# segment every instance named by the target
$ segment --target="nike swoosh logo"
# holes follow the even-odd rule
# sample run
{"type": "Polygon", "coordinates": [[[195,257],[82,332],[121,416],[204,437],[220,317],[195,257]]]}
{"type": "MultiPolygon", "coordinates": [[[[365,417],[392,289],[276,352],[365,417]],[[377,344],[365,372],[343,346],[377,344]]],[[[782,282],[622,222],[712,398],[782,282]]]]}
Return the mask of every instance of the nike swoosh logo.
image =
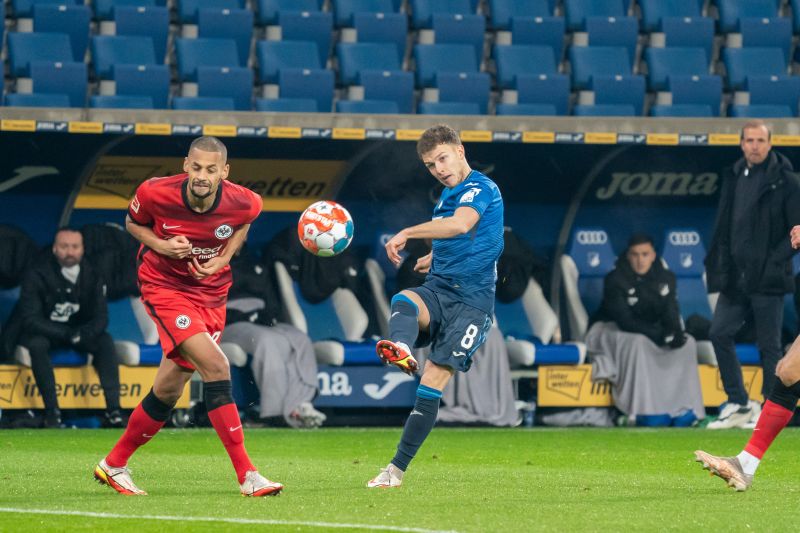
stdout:
{"type": "Polygon", "coordinates": [[[397,315],[401,313],[398,311],[399,312],[394,312],[392,313],[390,318],[392,318],[397,315]]]}
{"type": "Polygon", "coordinates": [[[423,413],[420,412],[416,410],[412,410],[412,413],[411,411],[410,416],[416,415],[423,416],[423,413]]]}
{"type": "Polygon", "coordinates": [[[229,427],[229,431],[232,432],[237,430],[243,427],[242,426],[241,423],[239,426],[235,427],[229,427]]]}
{"type": "Polygon", "coordinates": [[[179,225],[169,226],[164,223],[162,223],[162,228],[165,230],[173,229],[182,227],[179,225]]]}
{"type": "Polygon", "coordinates": [[[151,438],[155,435],[149,435],[145,433],[143,433],[142,436],[144,438],[151,438]]]}

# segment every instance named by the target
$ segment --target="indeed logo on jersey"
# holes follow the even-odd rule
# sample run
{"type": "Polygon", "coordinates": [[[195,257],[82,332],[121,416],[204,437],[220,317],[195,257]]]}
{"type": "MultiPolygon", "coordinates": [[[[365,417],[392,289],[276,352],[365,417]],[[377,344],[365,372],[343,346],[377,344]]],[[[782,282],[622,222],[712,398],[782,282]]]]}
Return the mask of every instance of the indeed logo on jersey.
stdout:
{"type": "Polygon", "coordinates": [[[193,247],[191,252],[193,256],[196,256],[198,260],[209,259],[218,256],[221,250],[224,245],[220,245],[216,247],[210,248],[193,247]]]}

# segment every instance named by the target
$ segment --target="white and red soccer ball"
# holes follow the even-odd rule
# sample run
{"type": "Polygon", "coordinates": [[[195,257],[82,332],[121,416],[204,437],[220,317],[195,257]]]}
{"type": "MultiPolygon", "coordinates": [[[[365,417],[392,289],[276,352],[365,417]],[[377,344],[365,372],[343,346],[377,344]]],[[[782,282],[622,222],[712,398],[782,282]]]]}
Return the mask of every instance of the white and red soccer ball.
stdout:
{"type": "Polygon", "coordinates": [[[347,210],[339,204],[333,201],[318,201],[307,208],[300,217],[298,223],[298,235],[301,243],[306,250],[318,256],[325,257],[335,256],[345,250],[353,239],[354,227],[352,219],[347,210]]]}

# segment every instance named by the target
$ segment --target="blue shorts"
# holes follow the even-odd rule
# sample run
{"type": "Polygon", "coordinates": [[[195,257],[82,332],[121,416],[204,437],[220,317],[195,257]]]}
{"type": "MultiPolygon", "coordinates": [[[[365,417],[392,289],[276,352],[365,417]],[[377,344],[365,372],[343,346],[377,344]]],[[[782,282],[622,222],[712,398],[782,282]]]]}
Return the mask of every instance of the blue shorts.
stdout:
{"type": "Polygon", "coordinates": [[[426,305],[430,316],[429,332],[421,331],[415,346],[419,347],[431,344],[432,350],[428,359],[437,364],[463,372],[469,370],[474,352],[484,343],[492,322],[491,316],[481,310],[462,302],[443,292],[432,290],[428,282],[421,286],[407,289],[418,295],[426,305]]]}

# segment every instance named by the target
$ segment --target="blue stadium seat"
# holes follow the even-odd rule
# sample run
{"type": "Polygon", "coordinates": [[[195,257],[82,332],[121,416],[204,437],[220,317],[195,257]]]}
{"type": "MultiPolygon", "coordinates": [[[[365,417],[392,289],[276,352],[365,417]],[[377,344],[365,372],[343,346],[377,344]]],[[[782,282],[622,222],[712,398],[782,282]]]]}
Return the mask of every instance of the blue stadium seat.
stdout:
{"type": "Polygon", "coordinates": [[[649,32],[664,31],[662,25],[663,20],[667,18],[694,18],[701,17],[701,4],[696,0],[638,0],[641,9],[642,17],[642,31],[649,32]]]}
{"type": "Polygon", "coordinates": [[[68,33],[72,47],[72,56],[74,61],[82,62],[85,56],[89,39],[89,27],[91,16],[91,12],[88,6],[82,5],[66,5],[36,4],[33,10],[33,30],[37,33],[68,33]]]}
{"type": "Polygon", "coordinates": [[[711,319],[712,313],[707,294],[704,278],[705,273],[704,260],[706,256],[706,252],[699,234],[694,228],[675,228],[666,231],[661,257],[676,277],[676,290],[682,317],[685,319],[694,314],[711,319]]]}
{"type": "Polygon", "coordinates": [[[717,5],[719,13],[719,31],[723,33],[738,32],[740,19],[747,18],[773,18],[778,17],[778,6],[776,0],[717,0],[717,5]]]}
{"type": "Polygon", "coordinates": [[[722,79],[718,76],[714,75],[694,76],[686,76],[677,75],[669,77],[668,84],[669,91],[672,93],[672,101],[673,105],[679,104],[681,105],[685,104],[689,105],[696,104],[709,106],[713,116],[719,116],[722,94],[722,79]]]}
{"type": "Polygon", "coordinates": [[[770,48],[755,47],[751,48],[725,48],[722,52],[722,57],[727,73],[728,90],[743,90],[746,86],[746,81],[749,76],[782,76],[787,74],[787,63],[780,48],[770,48]]]}
{"type": "Polygon", "coordinates": [[[410,4],[412,8],[412,27],[416,29],[431,28],[433,15],[438,13],[449,14],[469,14],[475,12],[469,0],[410,0],[410,4]]]}
{"type": "Polygon", "coordinates": [[[400,113],[410,114],[414,112],[414,74],[406,71],[374,71],[364,70],[360,72],[359,83],[364,89],[364,98],[371,100],[389,99],[396,102],[400,113]]]}
{"type": "Polygon", "coordinates": [[[397,103],[391,100],[340,100],[336,102],[336,112],[341,113],[370,114],[399,114],[400,112],[397,103]]]}
{"type": "Polygon", "coordinates": [[[199,38],[207,38],[232,39],[236,42],[240,65],[247,65],[249,57],[253,26],[253,12],[248,9],[235,9],[203,8],[198,11],[197,21],[199,38]]]}
{"type": "Polygon", "coordinates": [[[576,116],[624,116],[628,117],[637,116],[636,110],[633,104],[596,104],[592,105],[576,105],[573,110],[573,114],[576,116]]]}
{"type": "Polygon", "coordinates": [[[98,78],[103,79],[110,79],[112,75],[112,66],[121,64],[134,65],[158,65],[152,38],[144,36],[113,36],[101,35],[92,37],[91,48],[95,71],[98,78]]]}
{"type": "Polygon", "coordinates": [[[552,17],[553,10],[546,0],[532,0],[521,2],[518,0],[489,0],[490,12],[490,19],[491,27],[496,30],[506,30],[512,27],[512,19],[515,17],[530,18],[543,17],[552,17]]]}
{"type": "Polygon", "coordinates": [[[391,71],[402,71],[401,63],[398,59],[395,45],[391,43],[358,43],[339,43],[336,48],[339,67],[339,74],[340,82],[345,85],[353,85],[357,83],[360,72],[366,70],[391,71]]]}
{"type": "Polygon", "coordinates": [[[486,114],[487,110],[490,92],[491,82],[490,76],[486,73],[482,72],[472,73],[463,73],[444,72],[436,74],[436,85],[439,91],[439,102],[469,102],[479,104],[480,114],[486,114]]]}
{"type": "Polygon", "coordinates": [[[75,5],[83,3],[76,0],[11,0],[10,5],[12,6],[13,16],[12,14],[13,19],[26,18],[32,17],[34,5],[43,4],[75,5]]]}
{"type": "Polygon", "coordinates": [[[278,15],[283,41],[311,41],[316,43],[321,65],[325,68],[331,49],[333,30],[333,17],[331,13],[325,12],[282,12],[278,15]]]}
{"type": "Polygon", "coordinates": [[[568,31],[585,31],[586,27],[586,20],[590,17],[622,17],[626,16],[627,12],[622,0],[564,0],[564,8],[567,27],[568,31]]]}
{"type": "Polygon", "coordinates": [[[646,49],[644,54],[648,69],[648,89],[652,91],[662,91],[667,90],[669,76],[675,75],[702,76],[709,75],[709,61],[703,48],[686,48],[682,47],[670,48],[655,48],[651,47],[646,49]]]}
{"type": "Polygon", "coordinates": [[[706,17],[683,18],[667,17],[662,20],[663,31],[665,38],[665,46],[669,48],[678,47],[700,47],[705,50],[707,58],[711,58],[713,49],[714,39],[714,23],[713,19],[706,17]]]}
{"type": "Polygon", "coordinates": [[[144,310],[144,306],[138,298],[132,297],[108,301],[108,326],[107,330],[114,340],[116,350],[121,362],[128,365],[139,366],[143,365],[156,366],[160,363],[163,356],[163,352],[158,341],[157,330],[155,325],[144,310]],[[139,321],[141,317],[147,325],[139,321]]]}
{"type": "Polygon", "coordinates": [[[511,41],[513,45],[525,45],[548,46],[553,49],[556,62],[559,63],[563,55],[565,31],[565,22],[563,17],[518,17],[514,16],[511,22],[511,41]]]}
{"type": "Polygon", "coordinates": [[[279,73],[279,93],[281,98],[314,98],[317,102],[318,112],[330,112],[332,107],[334,88],[334,73],[329,70],[290,69],[282,69],[279,73]]]}
{"type": "Polygon", "coordinates": [[[763,104],[759,105],[732,105],[729,110],[730,117],[749,118],[789,118],[793,117],[792,110],[788,105],[770,105],[763,104]]]}
{"type": "Polygon", "coordinates": [[[432,87],[434,83],[436,74],[442,72],[478,72],[479,68],[472,47],[468,45],[450,44],[419,44],[414,46],[414,56],[416,63],[417,87],[432,87]]]}
{"type": "Polygon", "coordinates": [[[308,98],[290,98],[270,99],[258,98],[256,101],[256,110],[264,112],[318,112],[317,100],[308,98]]]}
{"type": "Polygon", "coordinates": [[[157,3],[156,0],[94,0],[94,17],[101,21],[112,20],[115,15],[115,9],[122,7],[166,7],[157,3]]]}
{"type": "Polygon", "coordinates": [[[258,10],[258,25],[276,25],[278,22],[278,14],[281,12],[304,12],[320,11],[321,7],[321,0],[257,0],[258,10]]]}
{"type": "Polygon", "coordinates": [[[613,47],[620,46],[626,48],[632,66],[635,59],[638,34],[638,20],[634,17],[589,17],[586,21],[586,28],[588,36],[588,45],[592,47],[599,46],[604,46],[613,47]]]}
{"type": "Polygon", "coordinates": [[[252,110],[253,88],[253,71],[246,67],[208,67],[202,66],[197,68],[198,95],[202,97],[225,97],[233,99],[236,111],[248,111],[252,110]]]}
{"type": "Polygon", "coordinates": [[[177,5],[178,21],[182,24],[197,24],[199,10],[204,9],[225,9],[234,10],[244,8],[244,3],[240,0],[177,0],[177,5]]]}
{"type": "Polygon", "coordinates": [[[154,109],[153,99],[148,96],[140,96],[131,95],[127,96],[115,95],[94,95],[90,97],[90,108],[118,109],[154,109]]]}
{"type": "Polygon", "coordinates": [[[372,14],[381,13],[391,13],[395,11],[392,0],[333,0],[332,5],[335,16],[335,25],[337,28],[346,27],[354,27],[354,15],[357,13],[368,13],[372,14]]]}
{"type": "Polygon", "coordinates": [[[5,95],[5,105],[9,107],[44,107],[65,108],[70,107],[70,100],[68,95],[63,93],[53,94],[21,93],[9,93],[5,95]]]}
{"type": "Polygon", "coordinates": [[[517,100],[519,105],[553,105],[555,109],[554,115],[569,115],[570,82],[568,76],[561,74],[543,74],[537,75],[521,74],[516,77],[517,100]]]}
{"type": "Polygon", "coordinates": [[[433,27],[435,42],[439,44],[467,44],[474,48],[477,63],[480,65],[483,56],[484,38],[486,26],[486,20],[483,15],[471,14],[448,14],[438,13],[433,15],[433,27]]]}
{"type": "Polygon", "coordinates": [[[30,63],[34,61],[50,61],[73,62],[73,55],[69,36],[64,33],[60,34],[56,33],[27,33],[11,32],[7,34],[8,44],[9,69],[11,77],[29,77],[30,71],[30,63]]]}
{"type": "Polygon", "coordinates": [[[622,47],[584,47],[572,46],[569,52],[572,71],[572,84],[574,90],[586,90],[590,88],[592,77],[596,75],[627,75],[632,73],[631,62],[626,49],[622,47]]]}
{"type": "Polygon", "coordinates": [[[700,104],[682,104],[662,105],[653,105],[650,109],[650,115],[656,117],[711,117],[715,116],[712,112],[711,106],[700,104]]]}
{"type": "Polygon", "coordinates": [[[112,72],[116,87],[116,95],[121,96],[146,96],[151,98],[155,109],[166,109],[170,90],[170,76],[169,67],[162,65],[123,65],[114,65],[112,72]]]}
{"type": "Polygon", "coordinates": [[[479,115],[481,114],[479,105],[477,103],[457,102],[421,102],[418,106],[418,113],[425,115],[479,115]]]}
{"type": "Polygon", "coordinates": [[[740,19],[740,30],[742,37],[742,47],[776,47],[783,50],[785,59],[788,63],[790,56],[790,51],[792,44],[792,26],[791,22],[788,18],[780,17],[771,19],[747,18],[740,19]]]}
{"type": "Polygon", "coordinates": [[[87,99],[88,77],[87,64],[80,62],[65,62],[35,61],[30,64],[30,71],[33,87],[33,92],[39,94],[55,93],[68,95],[71,107],[85,107],[87,99]]]}
{"type": "Polygon", "coordinates": [[[233,39],[196,39],[176,38],[175,43],[178,77],[180,81],[196,81],[197,68],[201,66],[221,66],[236,67],[241,66],[236,43],[233,39]]]}
{"type": "Polygon", "coordinates": [[[172,108],[176,110],[218,111],[235,111],[235,103],[233,98],[217,97],[174,97],[172,100],[172,108]]]}
{"type": "Polygon", "coordinates": [[[624,104],[633,106],[636,115],[642,115],[645,93],[645,80],[643,76],[639,75],[629,75],[621,76],[594,76],[592,80],[592,88],[595,98],[595,106],[600,105],[613,105],[624,104]]]}
{"type": "Polygon", "coordinates": [[[166,55],[167,42],[169,33],[169,10],[162,6],[115,6],[113,16],[116,27],[116,36],[144,36],[152,38],[158,65],[163,63],[166,55]]]}
{"type": "Polygon", "coordinates": [[[534,116],[554,116],[558,115],[555,105],[549,104],[511,104],[501,103],[496,105],[496,115],[534,116]]]}
{"type": "Polygon", "coordinates": [[[260,83],[277,83],[279,71],[286,68],[319,69],[323,67],[320,62],[317,45],[313,42],[307,41],[258,41],[256,47],[259,66],[260,83]]]}
{"type": "Polygon", "coordinates": [[[357,41],[366,43],[385,42],[396,44],[398,58],[401,62],[406,52],[406,42],[408,34],[408,20],[406,14],[396,13],[354,13],[354,25],[357,36],[357,41]]]}
{"type": "Polygon", "coordinates": [[[798,116],[798,100],[800,100],[800,77],[794,76],[753,76],[748,78],[748,90],[750,94],[750,105],[786,105],[790,107],[793,116],[798,116]]]}
{"type": "Polygon", "coordinates": [[[542,74],[549,75],[557,73],[557,64],[553,49],[546,46],[520,45],[495,45],[494,54],[497,70],[497,83],[499,88],[504,89],[514,88],[517,76],[522,75],[537,75],[542,74]]]}

